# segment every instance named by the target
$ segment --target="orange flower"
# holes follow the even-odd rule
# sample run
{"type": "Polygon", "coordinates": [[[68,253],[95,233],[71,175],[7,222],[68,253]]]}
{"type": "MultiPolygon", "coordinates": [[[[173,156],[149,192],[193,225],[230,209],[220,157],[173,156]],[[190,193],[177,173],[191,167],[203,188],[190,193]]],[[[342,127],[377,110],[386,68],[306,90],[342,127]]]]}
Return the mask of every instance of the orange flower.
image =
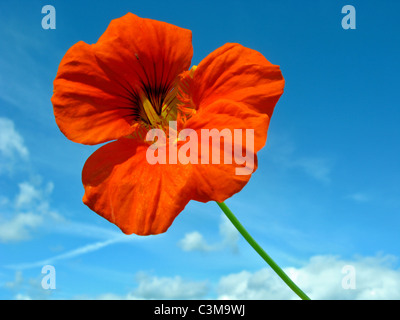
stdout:
{"type": "MultiPolygon", "coordinates": [[[[225,161],[224,157],[239,145],[240,151],[256,158],[256,154],[265,144],[269,122],[275,105],[283,92],[284,82],[279,67],[270,63],[260,53],[237,44],[227,44],[214,51],[197,66],[190,69],[192,54],[191,31],[162,22],[141,18],[129,13],[123,17],[113,20],[98,42],[90,45],[80,41],[70,48],[62,60],[55,80],[52,101],[57,124],[66,137],[78,143],[93,145],[108,142],[92,154],[86,162],[81,176],[85,190],[83,201],[89,208],[118,226],[124,233],[145,235],[165,232],[190,200],[222,202],[241,190],[250,179],[250,174],[237,174],[236,168],[244,167],[243,163],[225,161]],[[200,136],[204,129],[229,130],[254,130],[254,146],[246,145],[245,135],[239,137],[240,141],[225,139],[216,144],[211,140],[201,141],[191,156],[200,160],[186,163],[171,162],[151,164],[147,157],[149,148],[157,140],[147,141],[145,136],[153,129],[160,129],[168,135],[170,121],[175,122],[178,133],[187,128],[200,136]],[[231,150],[219,153],[220,161],[205,163],[201,150],[205,147],[212,151],[221,148],[223,142],[231,145],[231,150]]],[[[164,146],[169,161],[173,157],[172,148],[181,151],[188,141],[179,138],[164,146]]],[[[258,165],[256,161],[249,167],[251,173],[258,165]]]]}

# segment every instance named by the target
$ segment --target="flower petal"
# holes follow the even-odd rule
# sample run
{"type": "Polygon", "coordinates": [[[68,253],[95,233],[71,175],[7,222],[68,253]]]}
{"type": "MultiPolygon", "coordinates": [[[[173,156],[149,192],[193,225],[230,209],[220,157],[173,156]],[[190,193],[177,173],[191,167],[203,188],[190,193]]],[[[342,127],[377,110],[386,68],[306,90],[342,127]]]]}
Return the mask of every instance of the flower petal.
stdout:
{"type": "Polygon", "coordinates": [[[134,130],[130,127],[132,122],[131,111],[132,105],[128,99],[124,97],[124,89],[116,82],[109,78],[98,64],[92,46],[83,42],[79,42],[68,50],[60,64],[57,76],[54,82],[54,92],[52,100],[56,121],[61,131],[71,140],[79,143],[90,144],[97,144],[130,134],[134,130]]]}
{"type": "Polygon", "coordinates": [[[140,235],[158,234],[166,231],[176,217],[184,208],[192,196],[190,180],[191,166],[185,166],[178,164],[161,164],[150,165],[146,158],[146,151],[149,146],[148,144],[140,144],[134,139],[123,138],[105,145],[91,155],[85,164],[82,174],[82,179],[85,190],[83,201],[88,207],[111,222],[115,224],[126,234],[134,233],[140,235]]]}
{"type": "Polygon", "coordinates": [[[147,86],[149,91],[154,90],[166,90],[168,86],[173,84],[179,74],[189,69],[193,52],[191,31],[163,22],[149,19],[141,18],[131,13],[129,13],[124,16],[111,22],[107,29],[95,45],[96,55],[100,63],[104,64],[110,74],[120,79],[118,80],[130,86],[133,90],[137,86],[147,86]]]}
{"type": "Polygon", "coordinates": [[[148,19],[142,19],[130,13],[120,18],[113,20],[96,44],[90,45],[80,42],[71,47],[62,60],[54,84],[54,93],[52,99],[56,121],[62,132],[70,139],[76,142],[87,144],[96,144],[120,138],[133,132],[137,127],[138,101],[143,90],[150,96],[157,96],[170,90],[178,76],[181,72],[189,68],[192,55],[191,32],[187,30],[166,23],[148,19]]]}
{"type": "Polygon", "coordinates": [[[246,105],[228,100],[219,100],[201,109],[185,123],[185,127],[196,131],[200,141],[198,150],[199,154],[198,164],[193,165],[193,177],[196,188],[196,195],[192,199],[204,202],[212,200],[222,202],[241,190],[248,182],[252,174],[257,168],[257,159],[256,152],[264,146],[267,136],[267,131],[269,123],[269,117],[265,114],[261,114],[250,109],[246,105]],[[212,139],[204,139],[204,133],[210,132],[214,130],[217,143],[215,145],[212,139]],[[213,152],[217,152],[216,161],[213,157],[213,152]],[[229,139],[219,138],[218,133],[229,139]],[[252,136],[245,130],[253,130],[252,136]],[[203,150],[209,150],[205,155],[203,150]]]}
{"type": "Polygon", "coordinates": [[[227,43],[207,56],[198,66],[193,77],[193,82],[191,87],[192,99],[198,109],[205,108],[211,103],[220,99],[228,99],[246,104],[250,108],[259,112],[265,113],[271,118],[273,110],[284,89],[284,81],[279,67],[270,63],[261,53],[238,44],[227,43]]]}

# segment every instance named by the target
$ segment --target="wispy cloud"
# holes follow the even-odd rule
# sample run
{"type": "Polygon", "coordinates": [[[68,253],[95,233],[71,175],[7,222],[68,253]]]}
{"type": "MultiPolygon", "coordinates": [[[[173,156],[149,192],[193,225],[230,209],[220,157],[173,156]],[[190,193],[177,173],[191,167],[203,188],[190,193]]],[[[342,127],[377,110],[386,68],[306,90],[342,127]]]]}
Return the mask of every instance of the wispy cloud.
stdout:
{"type": "Polygon", "coordinates": [[[127,238],[123,237],[117,237],[108,240],[92,243],[69,251],[46,259],[33,262],[15,264],[3,266],[7,268],[21,270],[39,267],[42,267],[49,264],[53,264],[58,261],[62,260],[71,259],[92,252],[96,251],[113,244],[121,242],[127,241],[127,238]]]}
{"type": "Polygon", "coordinates": [[[314,155],[304,155],[296,148],[294,143],[290,138],[283,136],[276,136],[271,137],[268,146],[269,150],[268,153],[268,157],[278,165],[286,169],[299,170],[306,174],[310,177],[324,184],[331,182],[331,174],[333,167],[333,160],[324,156],[314,155]]]}
{"type": "Polygon", "coordinates": [[[362,203],[363,202],[368,202],[370,200],[370,196],[364,193],[360,192],[355,192],[357,193],[353,193],[346,196],[347,199],[353,200],[353,201],[362,203]]]}
{"type": "Polygon", "coordinates": [[[290,168],[298,168],[302,170],[307,174],[313,178],[321,182],[326,183],[330,183],[330,176],[332,168],[331,160],[325,158],[317,157],[301,157],[297,159],[287,159],[286,166],[290,168]]]}
{"type": "Polygon", "coordinates": [[[16,162],[21,160],[25,161],[29,158],[29,153],[28,149],[25,145],[23,137],[16,130],[14,122],[8,118],[0,117],[0,174],[3,172],[8,172],[12,171],[14,166],[16,162]]]}
{"type": "Polygon", "coordinates": [[[0,100],[2,100],[28,115],[32,115],[31,121],[38,121],[44,125],[48,125],[48,120],[53,115],[47,111],[51,104],[50,99],[52,92],[53,69],[49,68],[49,57],[58,57],[59,53],[46,38],[46,33],[39,29],[26,31],[21,23],[13,24],[6,20],[0,22],[0,35],[7,47],[3,47],[0,51],[0,100]]]}
{"type": "MultiPolygon", "coordinates": [[[[115,230],[115,228],[108,228],[102,227],[95,225],[64,219],[60,223],[50,224],[48,232],[52,233],[61,234],[69,236],[94,239],[105,240],[121,237],[127,237],[126,235],[122,234],[120,230],[115,230]]],[[[139,237],[134,235],[130,235],[129,238],[142,239],[139,237]]]]}

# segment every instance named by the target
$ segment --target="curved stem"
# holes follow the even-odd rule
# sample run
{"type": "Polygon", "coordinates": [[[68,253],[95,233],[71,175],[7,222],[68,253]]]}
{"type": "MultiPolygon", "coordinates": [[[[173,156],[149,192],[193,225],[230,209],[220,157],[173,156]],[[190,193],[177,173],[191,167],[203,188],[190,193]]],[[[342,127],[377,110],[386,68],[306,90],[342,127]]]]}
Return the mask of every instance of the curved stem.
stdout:
{"type": "Polygon", "coordinates": [[[301,299],[306,300],[310,300],[310,298],[297,286],[275,262],[262,248],[253,238],[247,231],[231,211],[224,202],[221,203],[217,202],[218,205],[232,223],[240,233],[246,240],[255,250],[268,264],[278,275],[282,279],[301,299]]]}

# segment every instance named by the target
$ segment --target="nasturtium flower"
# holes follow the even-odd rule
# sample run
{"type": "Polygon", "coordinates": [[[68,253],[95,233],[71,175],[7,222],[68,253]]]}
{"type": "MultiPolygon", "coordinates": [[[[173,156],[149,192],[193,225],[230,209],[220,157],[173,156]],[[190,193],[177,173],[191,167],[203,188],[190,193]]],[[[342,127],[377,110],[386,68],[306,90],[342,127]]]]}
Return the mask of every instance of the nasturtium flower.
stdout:
{"type": "MultiPolygon", "coordinates": [[[[94,45],[79,41],[67,51],[60,64],[54,83],[54,92],[52,100],[56,122],[66,137],[75,142],[89,145],[104,144],[88,158],[83,168],[82,179],[85,191],[83,202],[92,210],[116,225],[125,233],[143,235],[164,233],[191,199],[202,202],[215,201],[222,202],[241,190],[249,180],[252,174],[237,174],[237,169],[247,165],[250,173],[257,169],[256,153],[265,145],[269,122],[276,104],[283,92],[284,82],[279,66],[273,65],[259,52],[234,43],[225,44],[207,56],[196,66],[191,66],[192,50],[191,31],[167,23],[143,18],[130,13],[113,21],[94,45]],[[149,147],[154,146],[158,139],[148,141],[149,133],[157,129],[165,132],[168,142],[172,123],[177,133],[189,129],[200,137],[204,129],[223,131],[228,130],[254,130],[254,140],[251,146],[246,145],[245,133],[239,141],[222,138],[220,143],[199,140],[198,147],[191,156],[200,161],[170,162],[172,145],[165,144],[167,162],[153,163],[148,159],[149,147]],[[219,152],[220,161],[202,161],[201,149],[205,144],[212,150],[223,147],[223,142],[231,145],[230,154],[238,145],[243,154],[253,155],[255,161],[245,164],[234,161],[225,161],[226,152],[219,152]]],[[[175,149],[182,151],[189,141],[177,135],[172,144],[175,149]]]]}

